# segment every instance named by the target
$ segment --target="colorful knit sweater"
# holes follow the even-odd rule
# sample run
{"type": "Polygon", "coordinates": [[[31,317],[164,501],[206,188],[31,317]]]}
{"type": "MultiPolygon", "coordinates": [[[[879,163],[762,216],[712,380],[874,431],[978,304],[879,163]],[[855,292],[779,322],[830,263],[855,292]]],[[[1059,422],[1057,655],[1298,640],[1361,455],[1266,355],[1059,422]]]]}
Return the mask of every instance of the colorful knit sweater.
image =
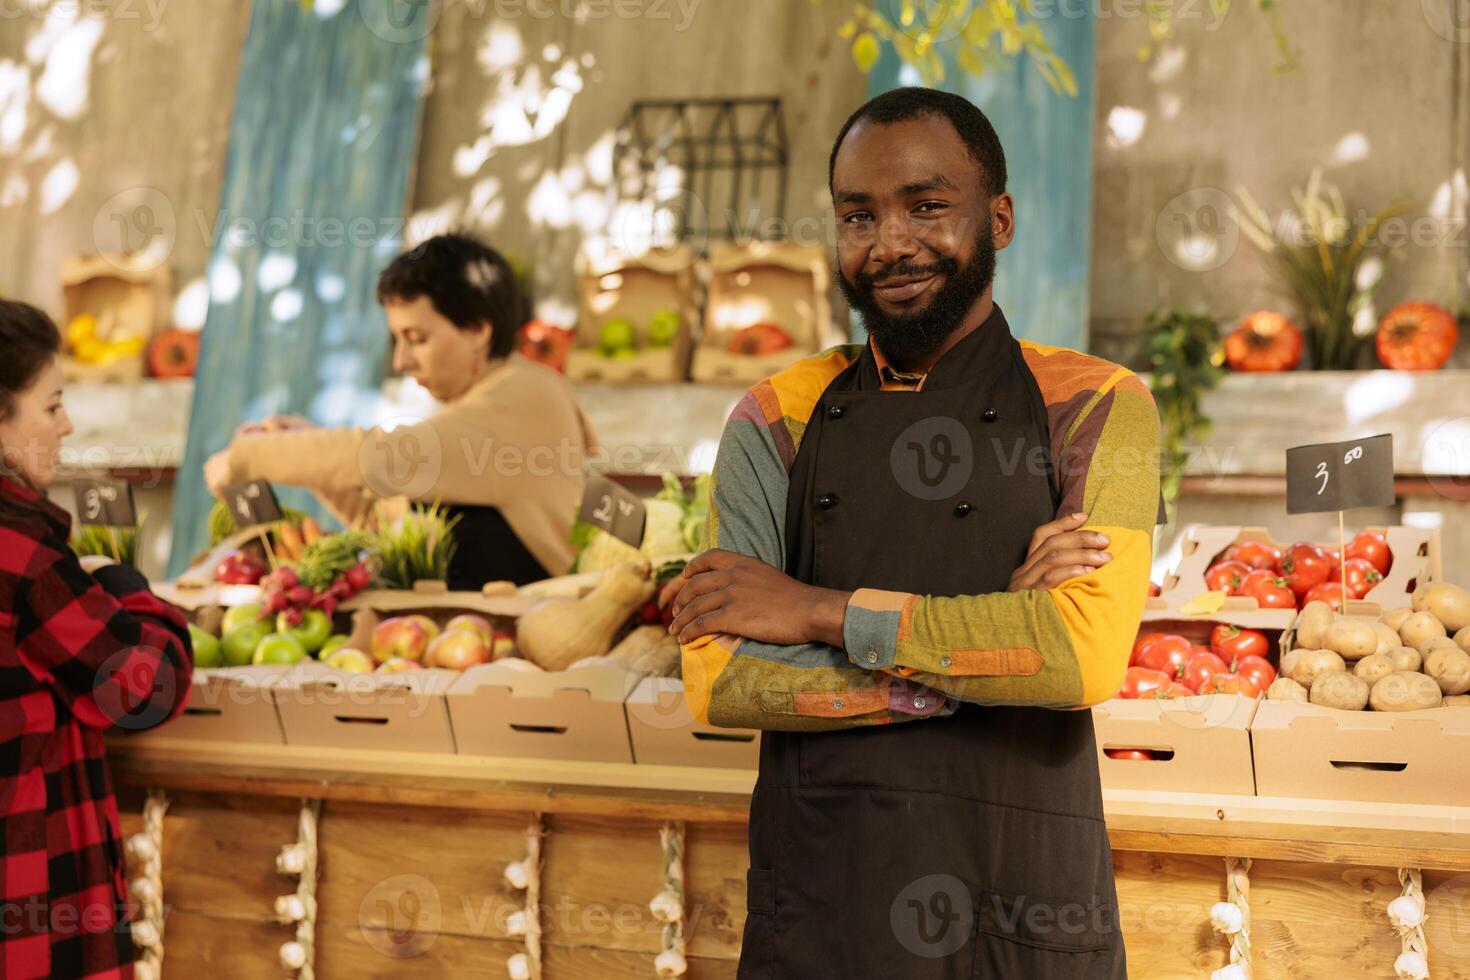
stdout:
{"type": "MultiPolygon", "coordinates": [[[[1110,563],[1052,589],[940,598],[859,588],[845,611],[845,650],[821,644],[774,645],[727,634],[704,637],[683,647],[682,666],[687,698],[695,718],[720,726],[813,732],[950,714],[958,702],[1067,709],[1087,707],[1113,696],[1121,684],[1147,593],[1152,540],[1159,502],[1159,420],[1151,395],[1135,374],[1117,365],[1067,349],[1020,341],[1026,364],[1035,377],[1047,408],[1051,447],[1063,499],[1058,514],[1087,513],[1087,528],[1109,535],[1110,563]]],[[[786,567],[785,522],[790,471],[810,416],[828,385],[863,352],[849,345],[813,356],[755,386],[742,399],[726,424],[715,465],[707,546],[753,556],[779,568],[786,567]]]]}

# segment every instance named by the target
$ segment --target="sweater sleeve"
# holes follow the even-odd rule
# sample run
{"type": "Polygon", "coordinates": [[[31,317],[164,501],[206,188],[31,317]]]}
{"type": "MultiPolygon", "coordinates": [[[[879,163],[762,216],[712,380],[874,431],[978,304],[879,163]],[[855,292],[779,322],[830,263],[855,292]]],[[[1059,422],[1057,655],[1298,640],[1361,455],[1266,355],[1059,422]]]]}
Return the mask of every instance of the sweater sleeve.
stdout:
{"type": "Polygon", "coordinates": [[[845,644],[852,663],[868,663],[968,702],[1070,708],[1090,706],[1113,696],[1120,685],[1147,594],[1152,542],[1159,497],[1159,421],[1151,395],[1139,379],[1121,368],[1080,401],[1082,407],[1068,418],[1057,467],[1063,494],[1062,513],[1088,513],[1087,529],[1109,535],[1111,562],[1052,589],[945,598],[863,589],[851,596],[845,620],[845,644]]]}
{"type": "Polygon", "coordinates": [[[18,657],[38,682],[50,687],[83,725],[96,729],[140,730],[154,727],[179,713],[186,702],[193,670],[191,642],[185,620],[178,610],[154,596],[139,573],[121,566],[105,566],[93,577],[83,570],[74,553],[59,541],[37,552],[42,565],[32,570],[19,601],[16,637],[18,657]]]}
{"type": "MultiPolygon", "coordinates": [[[[952,713],[954,705],[923,685],[904,678],[852,666],[843,650],[822,644],[775,645],[726,634],[701,638],[682,647],[683,678],[692,713],[702,721],[721,726],[793,731],[822,731],[883,724],[952,713]]],[[[789,479],[778,439],[787,436],[777,395],[767,383],[746,395],[726,424],[714,469],[707,545],[755,557],[778,568],[785,565],[784,518],[789,479]]]]}

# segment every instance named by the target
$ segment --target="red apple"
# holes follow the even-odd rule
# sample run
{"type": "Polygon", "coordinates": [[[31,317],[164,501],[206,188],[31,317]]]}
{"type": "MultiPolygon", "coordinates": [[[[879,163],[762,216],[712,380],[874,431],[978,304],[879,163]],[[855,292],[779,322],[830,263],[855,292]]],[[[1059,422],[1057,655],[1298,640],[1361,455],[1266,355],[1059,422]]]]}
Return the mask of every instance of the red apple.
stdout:
{"type": "Polygon", "coordinates": [[[518,656],[517,643],[515,633],[496,631],[492,646],[492,659],[496,661],[506,658],[518,656]]]}
{"type": "Polygon", "coordinates": [[[341,647],[331,653],[325,661],[326,665],[349,673],[365,673],[374,671],[374,662],[366,653],[352,648],[341,647]]]}
{"type": "Polygon", "coordinates": [[[390,673],[418,671],[424,669],[423,665],[415,661],[396,657],[391,658],[380,665],[375,672],[380,673],[390,673]]]}
{"type": "Polygon", "coordinates": [[[492,649],[477,633],[467,629],[454,629],[445,632],[430,644],[425,662],[427,666],[457,670],[461,671],[480,663],[490,662],[492,649]]]}
{"type": "Polygon", "coordinates": [[[483,617],[473,614],[461,614],[450,619],[444,627],[445,634],[456,630],[466,630],[476,633],[487,647],[493,646],[495,632],[491,623],[483,617]]]}
{"type": "Polygon", "coordinates": [[[419,614],[415,614],[404,617],[419,624],[424,631],[427,637],[430,642],[439,636],[442,631],[436,622],[427,615],[419,614]]]}
{"type": "Polygon", "coordinates": [[[417,620],[420,617],[395,617],[384,621],[375,628],[371,642],[371,655],[380,664],[395,658],[417,661],[423,658],[431,641],[431,637],[417,620]]]}

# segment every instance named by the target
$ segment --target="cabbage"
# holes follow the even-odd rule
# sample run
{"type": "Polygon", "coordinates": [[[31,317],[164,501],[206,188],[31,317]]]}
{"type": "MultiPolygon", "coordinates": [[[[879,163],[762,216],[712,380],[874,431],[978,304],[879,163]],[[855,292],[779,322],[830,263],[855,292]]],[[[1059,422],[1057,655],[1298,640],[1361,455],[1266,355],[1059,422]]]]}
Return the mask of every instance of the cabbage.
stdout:
{"type": "Polygon", "coordinates": [[[575,569],[579,572],[602,571],[621,564],[644,559],[653,559],[688,552],[682,525],[685,510],[678,505],[664,500],[651,499],[646,501],[646,522],[642,546],[636,549],[601,529],[589,527],[586,545],[581,552],[575,569]]]}

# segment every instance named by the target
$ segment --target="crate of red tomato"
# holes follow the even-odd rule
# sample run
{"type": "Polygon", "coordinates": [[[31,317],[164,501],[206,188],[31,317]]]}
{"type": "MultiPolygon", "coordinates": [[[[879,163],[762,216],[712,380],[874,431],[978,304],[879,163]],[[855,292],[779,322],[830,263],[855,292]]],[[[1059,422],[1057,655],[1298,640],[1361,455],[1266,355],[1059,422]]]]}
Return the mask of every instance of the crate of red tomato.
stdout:
{"type": "Polygon", "coordinates": [[[1335,545],[1301,541],[1289,544],[1278,543],[1262,528],[1198,525],[1187,529],[1180,561],[1175,571],[1166,577],[1159,596],[1148,599],[1148,613],[1191,612],[1202,602],[1216,615],[1239,625],[1285,629],[1308,602],[1322,600],[1339,609],[1344,599],[1373,601],[1386,610],[1408,606],[1417,582],[1441,575],[1438,531],[1405,526],[1369,527],[1351,536],[1341,554],[1335,545]]]}
{"type": "Polygon", "coordinates": [[[1262,693],[1275,681],[1280,628],[1257,629],[1217,620],[1150,618],[1146,613],[1119,696],[1092,709],[1102,780],[1104,788],[1171,792],[1255,795],[1254,774],[1249,729],[1262,693]]]}

